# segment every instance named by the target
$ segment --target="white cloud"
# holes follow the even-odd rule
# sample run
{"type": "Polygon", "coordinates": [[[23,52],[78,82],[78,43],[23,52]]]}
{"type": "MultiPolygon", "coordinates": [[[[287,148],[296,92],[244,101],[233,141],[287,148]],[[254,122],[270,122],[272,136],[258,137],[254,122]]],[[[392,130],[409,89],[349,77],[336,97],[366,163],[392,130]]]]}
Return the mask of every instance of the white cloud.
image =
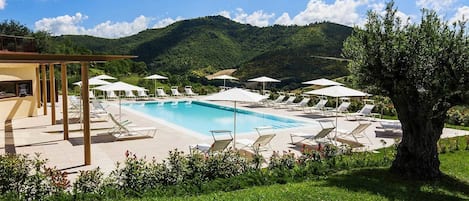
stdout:
{"type": "Polygon", "coordinates": [[[415,4],[421,8],[423,8],[432,9],[438,12],[443,11],[450,8],[451,6],[456,0],[417,0],[415,4]]]}
{"type": "MultiPolygon", "coordinates": [[[[47,31],[54,35],[64,35],[68,34],[75,35],[89,35],[106,38],[118,38],[133,35],[148,28],[153,19],[152,18],[141,15],[137,17],[131,22],[116,22],[108,21],[98,24],[91,28],[85,28],[80,24],[89,17],[80,13],[77,13],[72,16],[67,15],[50,18],[44,18],[35,22],[35,30],[42,30],[47,31]]],[[[183,19],[182,17],[177,17],[176,19],[168,18],[163,19],[157,22],[152,28],[161,28],[183,19]]]]}
{"type": "Polygon", "coordinates": [[[82,21],[87,19],[88,17],[85,15],[80,14],[82,13],[77,13],[73,16],[65,15],[64,16],[60,16],[53,18],[44,18],[40,20],[35,22],[35,30],[41,30],[48,31],[55,35],[68,34],[80,34],[84,31],[83,27],[78,26],[82,21]]]}
{"type": "Polygon", "coordinates": [[[316,22],[327,21],[338,23],[346,25],[354,25],[359,24],[362,20],[359,13],[357,12],[357,8],[367,3],[367,0],[337,0],[332,4],[328,4],[323,0],[310,0],[305,10],[301,12],[297,15],[290,19],[289,15],[285,13],[280,16],[276,21],[276,23],[285,25],[289,25],[293,24],[298,25],[305,25],[316,22]]]}
{"type": "Polygon", "coordinates": [[[458,8],[456,13],[455,14],[449,21],[451,23],[458,22],[456,21],[463,20],[468,20],[469,18],[469,6],[465,6],[458,8]]]}
{"type": "Polygon", "coordinates": [[[221,11],[217,14],[227,18],[231,19],[230,12],[225,10],[223,11],[221,11]]]}
{"type": "Polygon", "coordinates": [[[178,21],[183,20],[183,18],[181,17],[177,17],[176,19],[168,18],[163,19],[157,22],[152,28],[162,28],[174,23],[178,21]]]}
{"type": "MultiPolygon", "coordinates": [[[[415,15],[409,15],[398,10],[397,10],[395,15],[401,19],[404,26],[405,25],[411,23],[413,23],[411,22],[417,18],[417,16],[415,15]]],[[[374,12],[375,12],[379,15],[384,16],[386,13],[385,8],[386,10],[386,4],[384,3],[377,3],[373,4],[370,4],[368,7],[374,12]]],[[[364,25],[365,21],[363,21],[363,24],[360,23],[359,25],[364,25]]]]}
{"type": "Polygon", "coordinates": [[[6,6],[6,0],[0,0],[0,10],[3,10],[6,6]]]}
{"type": "Polygon", "coordinates": [[[284,12],[286,13],[284,13],[279,17],[275,20],[274,24],[285,25],[291,25],[292,22],[290,21],[292,21],[288,13],[284,12]]]}
{"type": "Polygon", "coordinates": [[[269,20],[275,16],[276,15],[272,13],[270,14],[266,13],[262,10],[259,10],[254,12],[250,14],[246,13],[242,8],[237,8],[233,18],[231,18],[231,13],[227,11],[222,11],[218,14],[228,18],[229,18],[237,22],[246,24],[250,24],[255,26],[264,27],[269,25],[269,20]]]}
{"type": "Polygon", "coordinates": [[[137,33],[148,28],[148,24],[152,20],[142,15],[133,20],[132,22],[122,22],[112,23],[111,21],[107,21],[103,23],[99,24],[94,27],[90,29],[86,29],[82,28],[83,32],[85,32],[81,34],[93,35],[94,36],[109,38],[117,38],[132,35],[137,33]]]}

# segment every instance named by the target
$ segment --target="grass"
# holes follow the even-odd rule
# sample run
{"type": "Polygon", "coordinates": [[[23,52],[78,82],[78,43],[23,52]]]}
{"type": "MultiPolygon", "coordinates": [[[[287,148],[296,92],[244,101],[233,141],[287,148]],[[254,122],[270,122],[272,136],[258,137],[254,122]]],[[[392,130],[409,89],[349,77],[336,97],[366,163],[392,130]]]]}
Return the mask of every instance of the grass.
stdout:
{"type": "MultiPolygon", "coordinates": [[[[231,192],[218,192],[195,196],[171,197],[149,197],[132,200],[142,200],[146,201],[155,200],[182,200],[186,201],[197,200],[358,200],[362,201],[369,200],[463,200],[469,200],[469,157],[469,150],[465,150],[466,148],[464,140],[460,140],[461,148],[456,151],[449,151],[440,155],[441,169],[445,175],[439,180],[431,182],[427,182],[404,179],[390,173],[387,168],[365,168],[339,172],[323,179],[315,179],[294,183],[270,185],[271,186],[259,186],[231,192]]],[[[445,143],[454,143],[455,141],[448,141],[445,143]]]]}
{"type": "Polygon", "coordinates": [[[195,200],[358,200],[362,201],[369,200],[443,200],[447,201],[452,200],[465,200],[469,199],[469,173],[467,170],[463,176],[465,180],[456,179],[450,176],[445,176],[441,180],[433,182],[424,182],[409,180],[405,180],[389,173],[386,168],[371,168],[340,172],[326,179],[306,181],[297,183],[291,183],[282,185],[278,184],[269,186],[254,187],[247,189],[231,192],[220,192],[197,196],[181,197],[152,198],[134,199],[147,201],[154,200],[182,200],[186,201],[195,200]]]}

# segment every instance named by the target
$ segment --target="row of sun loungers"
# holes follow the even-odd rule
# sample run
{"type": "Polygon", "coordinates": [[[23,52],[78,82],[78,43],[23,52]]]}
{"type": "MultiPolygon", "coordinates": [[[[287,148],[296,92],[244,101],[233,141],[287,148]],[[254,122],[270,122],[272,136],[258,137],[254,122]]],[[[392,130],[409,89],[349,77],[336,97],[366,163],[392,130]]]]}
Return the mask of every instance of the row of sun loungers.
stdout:
{"type": "MultiPolygon", "coordinates": [[[[184,93],[180,93],[177,86],[172,86],[170,90],[171,92],[171,96],[177,97],[186,96],[197,96],[198,94],[193,92],[192,87],[190,86],[186,86],[184,89],[184,93]]],[[[158,97],[164,98],[165,97],[169,97],[168,93],[167,95],[166,93],[162,87],[160,87],[156,89],[156,93],[155,96],[158,97]]]]}
{"type": "MultiPolygon", "coordinates": [[[[101,118],[99,119],[108,118],[105,120],[111,120],[113,126],[108,130],[107,134],[114,136],[116,140],[121,140],[141,138],[154,137],[157,131],[156,127],[139,127],[134,124],[128,120],[117,120],[112,113],[107,112],[107,107],[103,105],[101,101],[97,100],[91,100],[91,107],[90,114],[92,117],[101,118]]],[[[78,97],[74,96],[69,96],[69,106],[70,104],[69,111],[72,113],[80,114],[82,113],[81,109],[83,108],[81,105],[81,101],[78,97]]]]}
{"type": "MultiPolygon", "coordinates": [[[[171,96],[175,97],[188,96],[198,96],[198,94],[193,92],[192,87],[187,85],[184,89],[184,93],[179,92],[177,85],[170,88],[170,95],[166,94],[166,93],[162,87],[157,88],[155,91],[155,97],[160,97],[162,98],[171,96]]],[[[120,97],[123,97],[127,99],[146,99],[150,97],[150,95],[148,95],[147,91],[143,90],[137,91],[137,94],[135,94],[134,91],[124,91],[124,95],[120,97]]],[[[119,97],[114,91],[106,91],[104,96],[100,98],[105,98],[109,100],[116,99],[120,98],[119,97]]],[[[95,99],[100,97],[95,96],[94,92],[90,91],[89,93],[90,99],[95,99]]]]}
{"type": "Polygon", "coordinates": [[[269,107],[277,108],[279,109],[302,110],[306,113],[321,113],[328,116],[339,114],[341,114],[345,116],[347,120],[359,120],[365,118],[370,118],[374,115],[372,112],[374,105],[372,104],[365,104],[362,109],[356,112],[352,113],[349,112],[348,109],[351,103],[347,101],[343,101],[340,105],[335,108],[326,107],[328,100],[326,99],[320,99],[318,103],[312,106],[307,106],[311,99],[305,96],[300,102],[294,103],[297,98],[296,96],[291,96],[286,100],[284,100],[286,96],[284,95],[280,95],[274,100],[265,100],[258,105],[269,107]]]}

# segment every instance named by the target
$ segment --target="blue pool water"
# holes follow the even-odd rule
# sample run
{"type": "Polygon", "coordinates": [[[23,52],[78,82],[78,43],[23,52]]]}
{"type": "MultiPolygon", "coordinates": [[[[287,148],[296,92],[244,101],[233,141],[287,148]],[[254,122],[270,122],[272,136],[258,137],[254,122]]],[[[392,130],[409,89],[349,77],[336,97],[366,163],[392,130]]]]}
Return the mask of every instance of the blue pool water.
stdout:
{"type": "MultiPolygon", "coordinates": [[[[138,103],[131,103],[123,104],[122,106],[172,123],[199,133],[206,135],[210,135],[210,130],[229,130],[233,131],[234,119],[234,108],[230,107],[221,106],[204,102],[192,101],[192,103],[187,105],[185,101],[181,101],[176,104],[172,102],[160,103],[156,102],[138,103]]],[[[267,126],[271,126],[276,129],[289,128],[302,126],[306,123],[295,120],[266,114],[262,114],[241,109],[237,109],[237,123],[236,132],[239,133],[254,132],[256,127],[267,126]]]]}

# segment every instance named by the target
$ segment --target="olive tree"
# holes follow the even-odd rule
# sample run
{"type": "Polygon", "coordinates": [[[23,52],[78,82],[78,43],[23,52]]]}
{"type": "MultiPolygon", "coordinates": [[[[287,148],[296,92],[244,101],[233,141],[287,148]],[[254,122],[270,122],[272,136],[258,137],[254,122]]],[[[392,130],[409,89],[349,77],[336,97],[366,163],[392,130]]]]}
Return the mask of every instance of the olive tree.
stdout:
{"type": "Polygon", "coordinates": [[[465,32],[464,22],[460,22],[450,25],[439,18],[435,12],[427,10],[422,10],[421,22],[416,24],[404,23],[397,16],[392,1],[386,5],[386,14],[381,16],[374,12],[369,12],[367,21],[363,28],[355,28],[354,32],[344,43],[344,55],[352,60],[349,65],[353,75],[357,77],[360,84],[369,86],[376,89],[379,93],[390,97],[397,111],[398,117],[402,125],[403,135],[402,140],[399,145],[396,157],[391,166],[391,171],[407,177],[423,179],[433,179],[441,176],[437,144],[442,132],[447,111],[451,107],[460,103],[464,94],[469,88],[469,47],[468,37],[465,32]]]}

